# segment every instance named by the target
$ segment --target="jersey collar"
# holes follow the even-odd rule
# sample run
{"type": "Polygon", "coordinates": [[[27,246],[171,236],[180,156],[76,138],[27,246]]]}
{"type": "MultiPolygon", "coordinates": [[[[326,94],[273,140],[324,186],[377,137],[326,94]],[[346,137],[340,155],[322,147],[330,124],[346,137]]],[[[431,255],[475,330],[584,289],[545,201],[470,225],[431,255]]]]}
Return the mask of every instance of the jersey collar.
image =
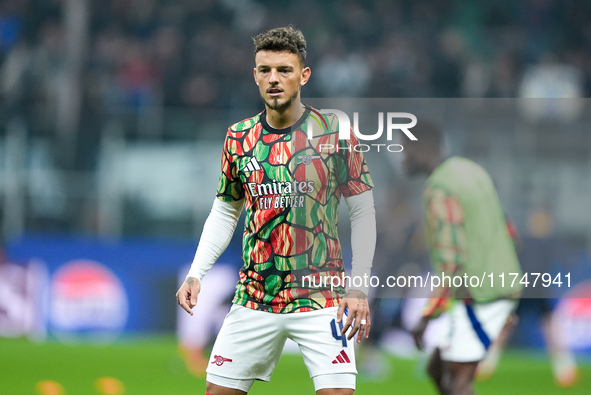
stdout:
{"type": "Polygon", "coordinates": [[[299,119],[292,125],[285,128],[279,129],[274,128],[269,125],[266,119],[267,110],[264,110],[261,115],[261,121],[263,128],[270,133],[277,134],[286,134],[291,132],[291,131],[299,129],[308,116],[310,112],[310,107],[304,104],[305,108],[303,113],[299,119]]]}

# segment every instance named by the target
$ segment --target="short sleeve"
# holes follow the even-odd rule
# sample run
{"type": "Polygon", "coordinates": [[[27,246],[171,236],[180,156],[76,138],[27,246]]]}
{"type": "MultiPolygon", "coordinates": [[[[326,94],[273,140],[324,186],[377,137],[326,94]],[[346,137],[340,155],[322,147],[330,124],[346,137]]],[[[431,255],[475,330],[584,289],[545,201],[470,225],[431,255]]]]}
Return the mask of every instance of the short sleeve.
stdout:
{"type": "Polygon", "coordinates": [[[222,201],[227,202],[240,200],[244,198],[244,191],[241,179],[238,174],[238,168],[236,162],[235,145],[240,143],[228,134],[224,144],[221,162],[221,172],[216,197],[222,201]]]}

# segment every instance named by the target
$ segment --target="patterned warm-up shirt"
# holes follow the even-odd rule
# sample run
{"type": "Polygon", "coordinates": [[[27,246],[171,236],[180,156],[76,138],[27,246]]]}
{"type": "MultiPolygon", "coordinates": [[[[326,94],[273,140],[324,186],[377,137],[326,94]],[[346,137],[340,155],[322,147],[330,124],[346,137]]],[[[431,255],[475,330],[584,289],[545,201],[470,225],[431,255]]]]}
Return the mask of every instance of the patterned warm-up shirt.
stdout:
{"type": "Polygon", "coordinates": [[[442,281],[442,286],[437,288],[423,315],[434,317],[445,311],[454,300],[461,299],[484,303],[503,298],[515,298],[524,287],[520,284],[504,284],[499,281],[491,281],[507,273],[521,273],[521,268],[518,261],[512,232],[490,176],[482,167],[469,159],[458,157],[450,157],[436,168],[427,181],[423,197],[426,236],[430,251],[433,268],[437,275],[445,274],[448,278],[463,277],[464,281],[458,286],[442,281]],[[476,278],[479,284],[471,282],[476,278]],[[470,284],[464,279],[470,278],[470,284]]]}
{"type": "MultiPolygon", "coordinates": [[[[424,198],[427,202],[425,215],[427,236],[430,244],[433,265],[439,272],[443,272],[452,277],[462,273],[466,258],[467,246],[464,224],[464,211],[458,199],[443,189],[428,185],[424,192],[424,198]]],[[[452,297],[456,296],[449,287],[437,287],[431,297],[423,313],[425,316],[436,317],[448,309],[453,301],[452,297]]]]}
{"type": "Polygon", "coordinates": [[[302,117],[291,127],[279,130],[269,126],[264,112],[231,126],[227,133],[222,158],[222,169],[216,196],[223,201],[238,201],[244,199],[246,215],[243,237],[243,263],[233,302],[253,309],[279,313],[313,310],[338,305],[343,288],[338,287],[331,291],[330,277],[344,275],[344,269],[337,229],[339,198],[359,194],[372,188],[373,184],[362,153],[355,150],[357,142],[353,136],[348,140],[339,140],[337,117],[321,114],[307,106],[302,117]],[[307,131],[310,124],[314,124],[312,137],[308,138],[307,131]]]}

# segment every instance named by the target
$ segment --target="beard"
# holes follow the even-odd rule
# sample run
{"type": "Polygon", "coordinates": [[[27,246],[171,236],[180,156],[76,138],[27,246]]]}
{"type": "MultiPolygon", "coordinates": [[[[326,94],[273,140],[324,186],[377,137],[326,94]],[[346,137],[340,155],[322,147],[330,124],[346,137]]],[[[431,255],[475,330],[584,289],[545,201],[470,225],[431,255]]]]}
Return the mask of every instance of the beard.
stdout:
{"type": "Polygon", "coordinates": [[[269,100],[265,100],[265,99],[261,94],[261,98],[265,104],[268,109],[280,112],[284,111],[291,106],[293,100],[297,98],[300,90],[296,90],[292,96],[284,102],[279,102],[279,98],[272,98],[269,100]]]}

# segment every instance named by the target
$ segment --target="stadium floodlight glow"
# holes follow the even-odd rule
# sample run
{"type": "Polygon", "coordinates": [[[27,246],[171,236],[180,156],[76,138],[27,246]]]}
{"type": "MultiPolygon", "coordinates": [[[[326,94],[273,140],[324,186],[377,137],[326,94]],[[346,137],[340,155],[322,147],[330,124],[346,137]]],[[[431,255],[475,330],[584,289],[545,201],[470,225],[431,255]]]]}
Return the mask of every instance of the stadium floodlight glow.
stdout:
{"type": "MultiPolygon", "coordinates": [[[[326,130],[329,128],[322,114],[333,114],[338,119],[339,129],[339,140],[346,140],[350,139],[351,122],[349,116],[343,111],[335,109],[321,109],[318,111],[314,109],[308,119],[307,130],[307,135],[308,139],[314,138],[314,122],[326,130]]],[[[417,139],[409,129],[413,127],[417,124],[417,119],[414,114],[405,112],[386,112],[387,126],[387,140],[392,140],[392,135],[394,130],[400,130],[411,140],[416,141],[417,139]],[[399,119],[406,118],[411,121],[408,123],[394,123],[394,119],[399,119]]],[[[359,128],[359,112],[353,112],[353,130],[355,135],[359,140],[366,141],[371,141],[376,140],[382,136],[384,128],[384,112],[378,112],[378,131],[370,135],[362,134],[359,128]]]]}

